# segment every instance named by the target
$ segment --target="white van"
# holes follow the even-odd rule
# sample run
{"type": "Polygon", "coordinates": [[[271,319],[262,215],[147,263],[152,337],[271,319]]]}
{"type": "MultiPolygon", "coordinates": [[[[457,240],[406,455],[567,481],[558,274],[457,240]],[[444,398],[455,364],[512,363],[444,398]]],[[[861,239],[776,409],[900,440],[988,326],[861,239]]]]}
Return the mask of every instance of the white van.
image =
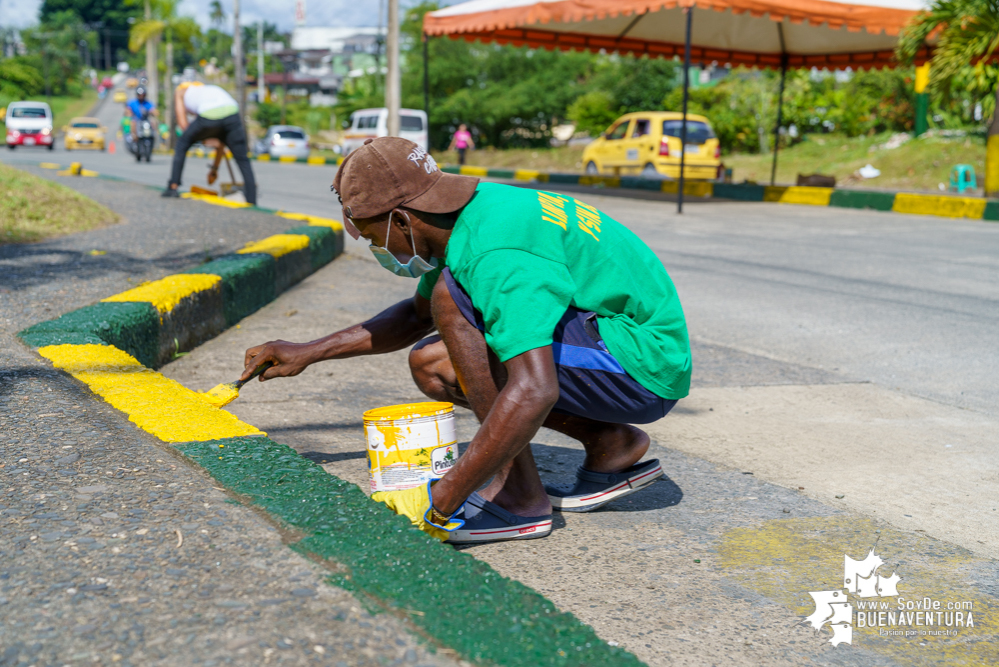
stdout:
{"type": "Polygon", "coordinates": [[[46,102],[25,101],[11,103],[7,108],[5,121],[6,127],[6,145],[12,150],[19,146],[33,146],[46,147],[50,150],[54,148],[53,125],[53,112],[46,102]]]}
{"type": "MultiPolygon", "coordinates": [[[[342,152],[344,156],[363,145],[366,139],[388,136],[387,125],[387,109],[383,107],[358,110],[353,113],[350,118],[350,127],[346,130],[342,142],[342,152]]],[[[411,109],[400,109],[400,136],[414,142],[425,150],[429,150],[428,141],[427,115],[424,111],[411,109]]]]}

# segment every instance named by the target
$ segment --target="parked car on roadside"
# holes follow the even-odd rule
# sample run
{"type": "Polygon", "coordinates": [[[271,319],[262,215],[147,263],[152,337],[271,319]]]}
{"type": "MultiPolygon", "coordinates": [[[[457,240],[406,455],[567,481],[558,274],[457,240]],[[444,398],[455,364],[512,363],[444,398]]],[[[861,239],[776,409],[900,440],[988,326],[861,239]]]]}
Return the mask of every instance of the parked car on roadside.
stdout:
{"type": "MultiPolygon", "coordinates": [[[[388,136],[387,125],[387,109],[383,107],[357,110],[350,116],[350,126],[346,129],[342,142],[342,152],[344,156],[363,145],[366,139],[388,136]]],[[[414,142],[425,150],[429,150],[428,138],[427,117],[425,111],[410,109],[400,109],[400,136],[414,142]]]]}
{"type": "Polygon", "coordinates": [[[72,119],[68,125],[63,127],[65,150],[88,149],[97,149],[102,151],[106,150],[106,129],[97,118],[89,117],[78,117],[72,119]]]}
{"type": "Polygon", "coordinates": [[[718,178],[721,167],[719,142],[707,117],[694,114],[687,114],[687,146],[681,146],[682,112],[635,112],[623,116],[613,123],[603,134],[584,149],[583,158],[586,173],[590,175],[640,175],[651,178],[679,178],[681,154],[685,152],[684,178],[710,180],[718,178]]]}
{"type": "Polygon", "coordinates": [[[287,125],[276,125],[268,128],[264,137],[255,143],[254,152],[259,155],[267,154],[273,159],[278,159],[287,156],[302,159],[308,158],[310,150],[309,138],[304,129],[300,127],[287,125]]]}
{"type": "Polygon", "coordinates": [[[5,120],[6,126],[6,142],[9,149],[13,150],[19,146],[35,146],[46,147],[50,150],[54,148],[53,125],[53,112],[46,102],[24,101],[11,103],[8,107],[5,120]]]}

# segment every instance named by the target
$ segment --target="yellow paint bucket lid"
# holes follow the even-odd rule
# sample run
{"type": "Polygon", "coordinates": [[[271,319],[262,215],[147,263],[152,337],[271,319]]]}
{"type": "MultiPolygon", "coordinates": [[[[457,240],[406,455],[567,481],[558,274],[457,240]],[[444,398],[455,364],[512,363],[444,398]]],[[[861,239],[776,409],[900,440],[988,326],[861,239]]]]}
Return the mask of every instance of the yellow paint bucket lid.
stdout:
{"type": "Polygon", "coordinates": [[[453,404],[449,402],[423,402],[381,407],[369,410],[362,415],[365,422],[380,422],[422,418],[440,416],[453,412],[453,404]]]}

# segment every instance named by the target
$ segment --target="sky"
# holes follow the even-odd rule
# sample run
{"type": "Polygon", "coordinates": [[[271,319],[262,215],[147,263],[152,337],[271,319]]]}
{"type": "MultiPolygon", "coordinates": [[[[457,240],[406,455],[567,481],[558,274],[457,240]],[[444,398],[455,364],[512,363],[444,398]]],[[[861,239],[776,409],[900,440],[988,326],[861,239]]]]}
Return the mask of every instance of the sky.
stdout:
{"type": "MultiPolygon", "coordinates": [[[[352,27],[377,26],[379,18],[379,4],[383,4],[385,0],[306,0],[306,25],[352,27]]],[[[295,0],[241,0],[241,24],[252,24],[261,19],[278,25],[280,30],[289,32],[294,25],[295,0]]],[[[0,0],[0,27],[26,27],[36,22],[41,0],[0,0]]],[[[209,27],[207,0],[182,0],[179,11],[180,15],[191,15],[204,27],[209,27]]],[[[223,0],[223,4],[231,18],[232,0],[223,0]]],[[[401,0],[401,12],[407,7],[413,5],[415,1],[401,0]]],[[[441,4],[453,4],[455,0],[441,4]]]]}

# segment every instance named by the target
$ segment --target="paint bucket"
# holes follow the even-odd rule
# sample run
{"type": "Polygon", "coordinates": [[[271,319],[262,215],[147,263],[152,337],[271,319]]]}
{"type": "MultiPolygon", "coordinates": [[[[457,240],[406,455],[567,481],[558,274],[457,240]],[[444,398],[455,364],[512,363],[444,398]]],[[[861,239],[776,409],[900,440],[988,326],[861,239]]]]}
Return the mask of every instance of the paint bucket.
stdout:
{"type": "Polygon", "coordinates": [[[401,490],[423,485],[429,480],[440,479],[456,462],[458,453],[453,404],[446,402],[425,402],[383,407],[367,411],[363,415],[372,492],[401,490]]]}

